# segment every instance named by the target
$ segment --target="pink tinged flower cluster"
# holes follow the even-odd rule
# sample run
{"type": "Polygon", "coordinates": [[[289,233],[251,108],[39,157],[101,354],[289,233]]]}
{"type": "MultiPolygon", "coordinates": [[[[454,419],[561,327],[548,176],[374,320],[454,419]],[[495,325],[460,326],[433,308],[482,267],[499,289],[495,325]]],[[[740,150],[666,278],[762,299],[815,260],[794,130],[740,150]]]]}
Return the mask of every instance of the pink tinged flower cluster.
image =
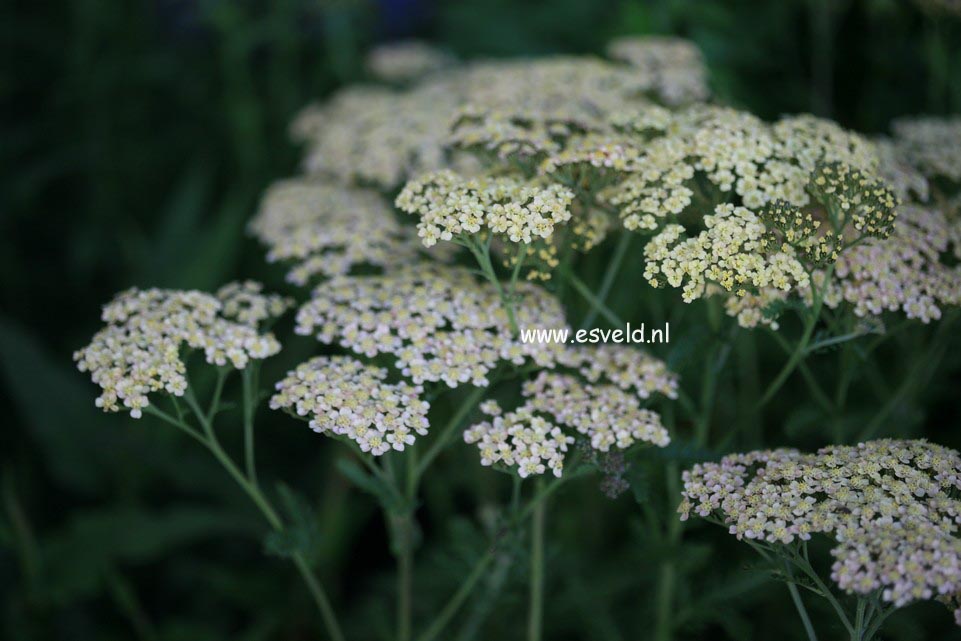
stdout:
{"type": "Polygon", "coordinates": [[[879,315],[885,311],[901,311],[909,318],[927,323],[941,317],[943,307],[961,305],[961,268],[957,265],[950,266],[942,262],[942,256],[957,249],[958,245],[951,235],[951,223],[941,211],[915,206],[901,206],[892,235],[886,239],[872,239],[843,253],[837,263],[835,273],[836,277],[826,301],[832,307],[844,300],[854,306],[854,311],[858,316],[879,315]]]}
{"type": "Polygon", "coordinates": [[[421,399],[422,387],[404,382],[389,383],[386,369],[366,365],[351,357],[336,356],[332,357],[316,357],[300,365],[276,384],[276,392],[269,401],[271,409],[284,409],[298,416],[308,418],[310,428],[319,433],[342,437],[354,442],[363,451],[378,456],[392,450],[401,451],[415,442],[415,435],[426,436],[429,426],[427,415],[429,404],[421,399]]]}
{"type": "Polygon", "coordinates": [[[785,545],[797,539],[806,540],[816,533],[834,536],[832,578],[843,590],[863,595],[879,591],[883,599],[899,607],[916,600],[935,598],[955,602],[961,590],[961,502],[956,498],[961,487],[961,456],[953,450],[923,441],[879,440],[852,446],[830,446],[808,455],[792,450],[761,451],[727,456],[717,463],[698,464],[684,474],[683,501],[678,509],[683,520],[692,514],[723,519],[734,536],[785,545]]]}

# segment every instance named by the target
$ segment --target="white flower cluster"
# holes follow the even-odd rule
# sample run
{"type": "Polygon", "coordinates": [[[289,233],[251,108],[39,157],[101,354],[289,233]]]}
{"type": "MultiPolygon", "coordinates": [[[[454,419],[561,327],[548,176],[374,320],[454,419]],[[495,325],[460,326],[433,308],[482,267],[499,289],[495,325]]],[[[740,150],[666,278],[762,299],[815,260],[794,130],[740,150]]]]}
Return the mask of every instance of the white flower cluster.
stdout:
{"type": "Polygon", "coordinates": [[[476,444],[480,452],[481,464],[485,466],[501,465],[516,468],[520,478],[543,474],[549,469],[557,478],[562,475],[565,455],[569,447],[574,441],[573,437],[565,435],[560,428],[541,417],[535,415],[525,406],[504,414],[495,400],[483,403],[480,409],[492,419],[469,427],[464,433],[465,443],[476,444]]]}
{"type": "Polygon", "coordinates": [[[353,267],[364,265],[389,268],[419,259],[421,245],[413,229],[399,224],[387,203],[377,192],[308,179],[290,179],[274,184],[264,196],[258,213],[250,224],[250,230],[268,249],[267,259],[271,262],[282,261],[293,265],[286,278],[294,284],[304,285],[317,276],[326,278],[349,273],[353,267]]]}
{"type": "Polygon", "coordinates": [[[220,315],[227,319],[252,327],[256,327],[263,323],[277,318],[294,305],[293,299],[275,294],[263,294],[263,284],[252,280],[231,282],[223,286],[217,291],[216,296],[221,305],[220,315]]]}
{"type": "Polygon", "coordinates": [[[149,405],[148,394],[160,391],[181,397],[187,389],[186,367],[182,347],[202,350],[208,363],[219,366],[231,365],[238,369],[244,368],[250,359],[264,359],[279,352],[281,346],[272,334],[259,332],[257,326],[262,321],[282,313],[290,304],[286,299],[262,294],[256,283],[228,284],[215,296],[203,292],[154,289],[142,290],[132,289],[120,294],[103,309],[102,320],[108,325],[95,334],[90,344],[73,355],[79,370],[90,373],[92,380],[103,389],[96,402],[97,406],[111,412],[126,408],[134,418],[140,418],[143,409],[149,405]]]}
{"type": "Polygon", "coordinates": [[[308,418],[310,428],[317,432],[346,438],[356,443],[362,451],[378,456],[392,450],[402,451],[415,442],[415,435],[426,435],[429,427],[427,416],[429,404],[421,399],[422,387],[401,382],[395,384],[386,382],[387,373],[385,369],[366,365],[350,357],[339,356],[327,357],[322,356],[313,358],[299,366],[276,384],[276,392],[269,401],[271,409],[285,409],[298,416],[308,418]]]}
{"type": "Polygon", "coordinates": [[[564,427],[583,435],[593,450],[604,453],[614,448],[622,450],[641,442],[664,447],[671,441],[657,413],[641,406],[655,392],[674,398],[677,394],[677,378],[663,362],[641,351],[621,345],[608,344],[595,348],[567,348],[557,357],[557,366],[570,372],[542,370],[534,379],[524,383],[520,391],[524,401],[517,409],[503,415],[496,403],[490,402],[482,410],[496,418],[472,426],[465,433],[465,442],[479,446],[482,465],[516,466],[521,477],[552,471],[555,476],[561,476],[568,444],[573,443],[573,437],[564,435],[564,427]]]}
{"type": "Polygon", "coordinates": [[[614,64],[599,59],[578,57],[556,57],[549,59],[482,63],[471,68],[463,74],[464,90],[463,105],[452,132],[451,144],[460,148],[480,148],[494,153],[501,158],[514,155],[527,156],[562,151],[569,137],[582,132],[610,132],[610,118],[619,112],[651,104],[651,98],[673,104],[701,99],[706,96],[705,73],[698,56],[684,60],[672,58],[675,47],[662,48],[662,41],[656,40],[648,50],[654,52],[647,65],[631,67],[614,64]]]}
{"type": "Polygon", "coordinates": [[[424,42],[415,40],[404,40],[380,45],[369,52],[365,60],[365,66],[368,72],[379,80],[394,83],[405,83],[413,81],[450,66],[456,62],[450,55],[424,42]]]}
{"type": "Polygon", "coordinates": [[[692,513],[703,517],[716,516],[729,525],[731,534],[772,544],[788,544],[796,539],[807,540],[817,533],[832,534],[837,541],[831,577],[847,592],[866,594],[880,591],[882,599],[899,607],[913,601],[933,598],[956,599],[961,589],[961,502],[957,498],[961,485],[961,458],[955,451],[923,441],[880,440],[853,446],[830,446],[810,455],[791,450],[763,451],[727,456],[718,463],[699,464],[684,473],[684,499],[678,510],[684,520],[692,513]]]}
{"type": "Polygon", "coordinates": [[[390,191],[414,175],[448,166],[448,160],[444,151],[448,127],[459,103],[457,88],[441,74],[439,78],[422,84],[407,92],[377,87],[348,88],[338,92],[326,105],[310,107],[299,116],[292,126],[294,137],[309,144],[304,166],[308,173],[331,176],[343,182],[374,186],[390,191]]]}
{"type": "Polygon", "coordinates": [[[716,206],[714,215],[705,216],[703,220],[706,229],[694,237],[687,237],[683,225],[669,224],[644,247],[646,262],[644,276],[652,286],[683,287],[683,300],[690,302],[705,295],[709,283],[717,284],[738,296],[745,296],[749,290],[770,287],[784,291],[808,287],[809,277],[791,245],[784,244],[779,248],[772,247],[766,226],[758,216],[746,208],[725,204],[716,206]]]}
{"type": "Polygon", "coordinates": [[[640,399],[648,399],[652,394],[659,393],[671,399],[677,398],[678,378],[676,374],[668,369],[666,363],[642,350],[629,348],[623,345],[607,343],[589,347],[573,346],[566,349],[557,357],[558,364],[576,371],[582,377],[592,384],[612,384],[625,391],[631,392],[640,399]]]}
{"type": "MultiPolygon", "coordinates": [[[[393,354],[399,369],[416,383],[443,381],[452,388],[467,382],[481,387],[488,384],[488,375],[502,360],[521,365],[528,359],[541,366],[551,366],[563,345],[526,343],[513,336],[507,314],[493,285],[479,282],[468,269],[421,263],[400,268],[382,276],[336,278],[317,288],[312,297],[297,313],[296,333],[316,336],[321,342],[338,344],[371,358],[379,354],[393,354]]],[[[518,326],[566,327],[563,311],[556,300],[539,287],[523,283],[518,286],[515,313],[518,326]]]]}
{"type": "Polygon", "coordinates": [[[961,183],[961,116],[950,117],[924,117],[906,118],[895,121],[892,127],[898,151],[906,160],[929,178],[942,178],[955,183],[961,183]]]}
{"type": "Polygon", "coordinates": [[[506,154],[559,150],[558,142],[575,133],[590,130],[609,131],[609,115],[648,103],[647,96],[670,103],[695,99],[705,94],[703,70],[696,55],[680,55],[683,45],[658,40],[652,47],[652,62],[643,67],[631,67],[584,56],[512,61],[490,61],[461,66],[448,66],[449,59],[416,43],[400,43],[373,51],[367,65],[374,74],[397,83],[424,77],[403,92],[373,85],[343,89],[326,103],[305,108],[292,125],[292,136],[308,145],[306,171],[331,176],[349,183],[371,184],[388,191],[420,173],[446,168],[474,167],[448,148],[482,148],[506,154]]]}
{"type": "Polygon", "coordinates": [[[396,198],[396,206],[403,211],[419,216],[418,232],[425,246],[430,248],[439,240],[449,241],[459,236],[487,231],[512,242],[528,244],[535,240],[549,238],[557,225],[567,222],[571,217],[570,207],[574,196],[571,191],[557,184],[545,184],[506,177],[482,178],[464,178],[451,171],[442,171],[425,175],[408,183],[396,198]]]}
{"type": "Polygon", "coordinates": [[[642,71],[652,79],[655,94],[667,104],[674,105],[704,100],[709,96],[706,68],[700,50],[691,42],[682,38],[659,36],[646,36],[644,37],[624,37],[613,40],[608,44],[607,55],[612,59],[625,62],[642,71]]]}
{"type": "Polygon", "coordinates": [[[875,146],[880,160],[878,174],[902,202],[924,202],[928,201],[930,194],[929,182],[925,175],[906,158],[893,140],[883,138],[875,141],[875,146]]]}

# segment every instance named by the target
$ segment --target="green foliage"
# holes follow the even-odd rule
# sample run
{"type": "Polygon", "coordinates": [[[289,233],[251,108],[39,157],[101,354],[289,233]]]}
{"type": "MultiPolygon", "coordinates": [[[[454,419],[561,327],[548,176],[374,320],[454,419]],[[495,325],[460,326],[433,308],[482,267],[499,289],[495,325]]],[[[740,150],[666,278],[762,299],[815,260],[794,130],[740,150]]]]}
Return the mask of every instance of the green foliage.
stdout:
{"type": "MultiPolygon", "coordinates": [[[[314,605],[291,571],[274,557],[304,556],[324,580],[351,639],[391,639],[395,572],[386,529],[373,505],[402,514],[404,501],[388,483],[288,416],[258,415],[258,461],[264,481],[287,480],[275,490],[286,530],[270,534],[207,451],[150,417],[105,416],[93,408],[93,389],[71,366],[69,355],[97,329],[100,304],[130,284],[211,289],[231,278],[259,278],[279,291],[287,286],[246,237],[245,225],[267,183],[296,171],[297,150],[287,140],[288,121],[301,106],[363,76],[361,54],[372,41],[408,33],[429,38],[464,57],[599,52],[610,36],[637,33],[669,33],[690,37],[704,50],[717,96],[766,117],[811,110],[859,130],[882,133],[895,115],[961,111],[961,20],[926,15],[908,1],[835,2],[818,30],[818,0],[778,2],[496,2],[418,3],[400,19],[393,4],[286,0],[278,2],[33,3],[14,0],[0,8],[0,141],[0,407],[6,422],[0,433],[0,639],[286,640],[323,638],[314,605]]],[[[677,485],[681,470],[741,446],[814,448],[829,440],[855,441],[863,434],[924,436],[953,447],[961,445],[957,392],[961,360],[956,326],[900,328],[886,317],[889,344],[873,349],[874,332],[818,326],[807,362],[814,380],[833,382],[841,370],[854,371],[843,416],[816,404],[797,373],[762,411],[731,363],[717,377],[709,441],[694,440],[695,416],[675,409],[672,446],[630,453],[627,477],[631,492],[609,501],[585,478],[555,493],[548,512],[546,639],[771,639],[804,639],[786,588],[768,580],[772,569],[717,527],[676,522],[677,485]],[[673,587],[665,618],[659,599],[667,581],[673,587]]],[[[526,529],[510,530],[502,498],[511,494],[507,479],[477,465],[476,452],[452,446],[423,480],[414,620],[427,620],[443,607],[468,573],[493,549],[490,565],[442,639],[523,639],[529,543],[526,529]]],[[[625,321],[671,322],[671,344],[655,346],[698,405],[713,348],[727,337],[713,325],[706,302],[669,306],[670,295],[642,285],[637,241],[609,297],[609,306],[625,321]]],[[[892,617],[885,639],[957,639],[943,606],[922,603],[892,617]]],[[[778,343],[758,330],[755,374],[762,391],[785,359],[778,343]]],[[[261,380],[268,384],[317,346],[295,338],[277,359],[265,363],[261,380]]],[[[230,453],[242,451],[241,410],[224,409],[220,437],[230,453]]],[[[598,284],[613,246],[608,242],[580,263],[585,282],[598,284]]],[[[779,302],[764,312],[793,333],[801,307],[779,302]]],[[[825,638],[841,638],[828,609],[810,605],[825,638]]],[[[567,292],[573,321],[584,318],[587,307],[567,292]]],[[[457,410],[441,400],[431,410],[444,417],[457,410]]],[[[289,318],[276,331],[289,335],[289,318]]]]}

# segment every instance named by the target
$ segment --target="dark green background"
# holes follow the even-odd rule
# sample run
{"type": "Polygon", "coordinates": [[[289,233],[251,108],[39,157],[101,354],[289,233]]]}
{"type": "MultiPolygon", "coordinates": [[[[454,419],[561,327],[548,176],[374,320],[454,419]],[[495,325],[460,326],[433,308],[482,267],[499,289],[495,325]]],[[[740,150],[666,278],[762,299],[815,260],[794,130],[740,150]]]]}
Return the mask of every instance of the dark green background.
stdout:
{"type": "MultiPolygon", "coordinates": [[[[72,367],[71,353],[97,331],[100,306],[119,290],[133,285],[212,289],[232,278],[254,277],[283,290],[281,274],[264,266],[262,251],[243,231],[260,194],[272,180],[296,171],[299,152],[287,139],[286,125],[301,106],[361,77],[362,52],[379,41],[412,35],[430,40],[462,57],[601,52],[610,37],[631,33],[668,33],[693,38],[705,53],[718,99],[768,116],[811,110],[864,132],[885,132],[891,119],[904,114],[945,113],[961,108],[961,17],[926,14],[912,3],[895,1],[657,2],[590,1],[512,2],[505,0],[358,3],[347,0],[60,2],[5,1],[0,9],[0,222],[0,489],[0,639],[315,639],[319,633],[314,611],[289,568],[262,553],[260,523],[220,469],[201,451],[153,421],[101,415],[93,406],[96,389],[72,367]]],[[[589,479],[559,498],[550,515],[548,639],[635,639],[650,632],[652,562],[675,553],[687,573],[680,591],[692,604],[678,637],[692,639],[801,638],[785,589],[766,582],[753,557],[729,538],[697,530],[686,535],[683,549],[665,549],[636,526],[636,499],[664,502],[658,483],[635,479],[635,491],[611,503],[589,479]]],[[[263,476],[282,479],[315,501],[322,537],[318,552],[322,571],[351,632],[375,639],[391,630],[391,564],[375,505],[347,483],[330,462],[342,452],[289,419],[262,413],[259,431],[263,476]]],[[[484,545],[481,507],[501,487],[467,457],[463,465],[442,464],[427,482],[415,615],[436,608],[484,545]]],[[[933,378],[899,407],[888,432],[927,437],[958,447],[957,341],[933,378]]],[[[521,639],[524,604],[523,563],[506,573],[500,596],[475,602],[457,629],[483,639],[521,639]]],[[[961,638],[941,605],[923,603],[892,619],[891,635],[901,639],[961,638]]],[[[766,435],[770,444],[823,445],[823,437],[802,435],[806,403],[800,388],[782,395],[785,432],[766,435]]],[[[309,341],[294,341],[265,371],[268,382],[313,349],[309,341]]],[[[814,607],[820,621],[830,621],[829,612],[814,607]]],[[[930,328],[909,339],[924,342],[930,328]]]]}

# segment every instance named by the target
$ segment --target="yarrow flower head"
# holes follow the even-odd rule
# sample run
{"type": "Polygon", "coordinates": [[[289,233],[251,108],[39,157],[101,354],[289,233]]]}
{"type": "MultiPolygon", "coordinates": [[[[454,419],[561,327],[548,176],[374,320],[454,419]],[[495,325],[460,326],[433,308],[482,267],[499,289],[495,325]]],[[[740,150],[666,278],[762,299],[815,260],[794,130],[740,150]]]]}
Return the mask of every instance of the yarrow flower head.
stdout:
{"type": "Polygon", "coordinates": [[[794,248],[789,243],[773,247],[768,230],[760,217],[746,208],[726,204],[717,206],[714,214],[704,217],[705,230],[693,237],[687,237],[683,226],[675,224],[668,225],[646,245],[644,252],[646,260],[645,279],[653,286],[683,287],[683,298],[686,303],[708,294],[708,284],[716,284],[738,296],[745,296],[749,291],[769,287],[786,291],[807,286],[809,277],[794,248]]]}
{"type": "Polygon", "coordinates": [[[728,456],[717,463],[698,464],[684,474],[683,501],[678,509],[683,520],[692,514],[722,519],[735,536],[775,544],[787,544],[823,533],[834,537],[832,577],[844,591],[865,595],[878,592],[883,600],[899,607],[917,600],[936,598],[955,601],[961,592],[961,502],[957,498],[961,485],[961,458],[955,451],[923,441],[880,440],[853,446],[830,446],[810,455],[791,450],[761,451],[728,456]]]}
{"type": "Polygon", "coordinates": [[[96,405],[111,413],[125,407],[135,419],[149,404],[148,394],[161,392],[181,397],[187,391],[187,369],[183,348],[202,350],[208,364],[244,369],[251,359],[264,359],[277,353],[281,346],[272,334],[259,332],[259,324],[282,313],[291,304],[287,299],[262,293],[259,284],[249,282],[227,285],[214,295],[201,292],[158,289],[132,289],[120,294],[103,309],[102,319],[107,325],[96,334],[89,345],[73,354],[79,370],[90,373],[92,380],[103,389],[96,405]]]}
{"type": "Polygon", "coordinates": [[[473,425],[464,434],[465,441],[479,447],[482,465],[514,468],[522,478],[551,471],[555,476],[562,476],[566,452],[575,439],[569,432],[582,436],[594,452],[607,453],[613,448],[625,450],[640,442],[665,447],[670,440],[658,414],[641,406],[656,391],[671,398],[676,397],[677,379],[662,362],[640,351],[617,345],[605,345],[596,350],[571,348],[557,359],[558,369],[541,371],[535,378],[523,384],[521,394],[524,402],[516,409],[506,413],[493,401],[481,409],[493,419],[473,425]]]}
{"type": "MultiPolygon", "coordinates": [[[[417,384],[442,381],[452,388],[468,382],[479,386],[487,386],[489,372],[504,360],[521,366],[529,359],[539,366],[551,366],[561,346],[554,344],[524,343],[513,335],[508,317],[501,304],[500,294],[491,284],[479,282],[468,269],[423,263],[401,268],[381,276],[336,278],[316,289],[312,298],[298,310],[296,331],[303,335],[315,335],[323,343],[336,343],[368,357],[389,353],[396,358],[396,366],[417,384]]],[[[556,300],[540,288],[522,282],[517,291],[516,318],[519,326],[565,326],[564,314],[556,300]]]]}
{"type": "Polygon", "coordinates": [[[374,186],[383,190],[392,190],[414,175],[448,166],[450,161],[444,151],[447,129],[459,102],[459,90],[443,77],[437,77],[405,92],[379,87],[359,87],[343,89],[326,104],[307,108],[293,123],[292,132],[295,138],[308,144],[308,150],[304,165],[307,173],[332,177],[342,182],[374,186]]]}
{"type": "Polygon", "coordinates": [[[657,36],[633,37],[617,38],[608,44],[607,53],[610,58],[628,63],[652,78],[653,91],[665,104],[674,105],[705,100],[709,95],[707,72],[701,52],[692,42],[681,38],[657,36]]]}
{"type": "Polygon", "coordinates": [[[317,276],[328,278],[349,273],[356,267],[365,266],[389,268],[418,260],[421,256],[421,245],[412,228],[400,225],[386,201],[374,191],[307,179],[291,179],[273,185],[264,196],[258,214],[250,223],[250,231],[268,247],[267,259],[271,262],[280,261],[293,265],[286,278],[294,284],[304,285],[317,276]]]}
{"type": "Polygon", "coordinates": [[[366,365],[351,357],[340,356],[326,357],[314,357],[299,366],[276,384],[276,392],[269,401],[271,409],[284,409],[297,416],[307,418],[311,429],[317,432],[345,438],[357,444],[362,451],[378,456],[392,450],[401,451],[415,442],[415,435],[426,435],[429,427],[427,416],[429,404],[421,399],[422,387],[404,382],[394,383],[387,382],[388,375],[385,369],[366,365]]]}
{"type": "Polygon", "coordinates": [[[943,307],[961,305],[961,266],[945,264],[941,256],[960,251],[961,237],[953,236],[951,223],[940,210],[906,204],[900,208],[892,235],[886,239],[872,239],[845,252],[837,262],[835,275],[825,300],[829,306],[836,307],[843,301],[852,305],[857,316],[877,316],[886,311],[902,311],[909,318],[927,323],[940,318],[943,307]]]}
{"type": "Polygon", "coordinates": [[[634,102],[647,103],[640,95],[653,85],[653,78],[645,77],[641,72],[597,59],[570,56],[547,59],[481,63],[473,66],[463,75],[464,99],[452,132],[451,143],[457,147],[485,149],[502,158],[512,155],[526,156],[558,149],[566,137],[576,132],[596,129],[604,126],[606,116],[634,102]]]}
{"type": "Polygon", "coordinates": [[[540,475],[549,470],[559,478],[563,471],[564,456],[574,441],[573,437],[564,434],[560,427],[539,416],[534,415],[530,407],[524,406],[513,411],[504,413],[496,401],[489,401],[480,409],[490,416],[490,420],[469,427],[464,433],[465,443],[476,445],[480,451],[482,465],[515,467],[519,476],[524,479],[531,475],[540,475]]]}
{"type": "Polygon", "coordinates": [[[899,118],[893,125],[894,142],[900,155],[909,163],[930,179],[942,179],[958,185],[961,181],[961,117],[932,117],[899,118]]]}
{"type": "Polygon", "coordinates": [[[608,189],[604,198],[619,209],[628,229],[656,229],[662,219],[677,215],[691,203],[696,190],[706,196],[705,187],[738,197],[744,206],[752,209],[780,199],[801,208],[812,202],[808,187],[818,163],[838,162],[867,171],[876,170],[879,160],[871,142],[828,121],[805,115],[787,117],[772,125],[748,113],[721,107],[698,105],[674,112],[642,110],[631,118],[621,113],[617,123],[642,149],[620,186],[608,189]],[[707,185],[691,181],[695,176],[703,176],[707,185]]]}
{"type": "Polygon", "coordinates": [[[371,50],[366,57],[365,64],[367,71],[377,79],[392,83],[407,83],[449,67],[455,63],[454,57],[424,42],[415,40],[404,40],[380,45],[371,50]]]}
{"type": "Polygon", "coordinates": [[[397,197],[396,204],[402,211],[419,216],[418,231],[425,246],[430,247],[440,240],[450,241],[456,237],[487,232],[514,243],[529,244],[535,240],[549,238],[557,226],[571,219],[570,205],[574,195],[570,190],[559,185],[508,177],[494,177],[464,178],[449,170],[425,175],[408,183],[397,197]]]}

